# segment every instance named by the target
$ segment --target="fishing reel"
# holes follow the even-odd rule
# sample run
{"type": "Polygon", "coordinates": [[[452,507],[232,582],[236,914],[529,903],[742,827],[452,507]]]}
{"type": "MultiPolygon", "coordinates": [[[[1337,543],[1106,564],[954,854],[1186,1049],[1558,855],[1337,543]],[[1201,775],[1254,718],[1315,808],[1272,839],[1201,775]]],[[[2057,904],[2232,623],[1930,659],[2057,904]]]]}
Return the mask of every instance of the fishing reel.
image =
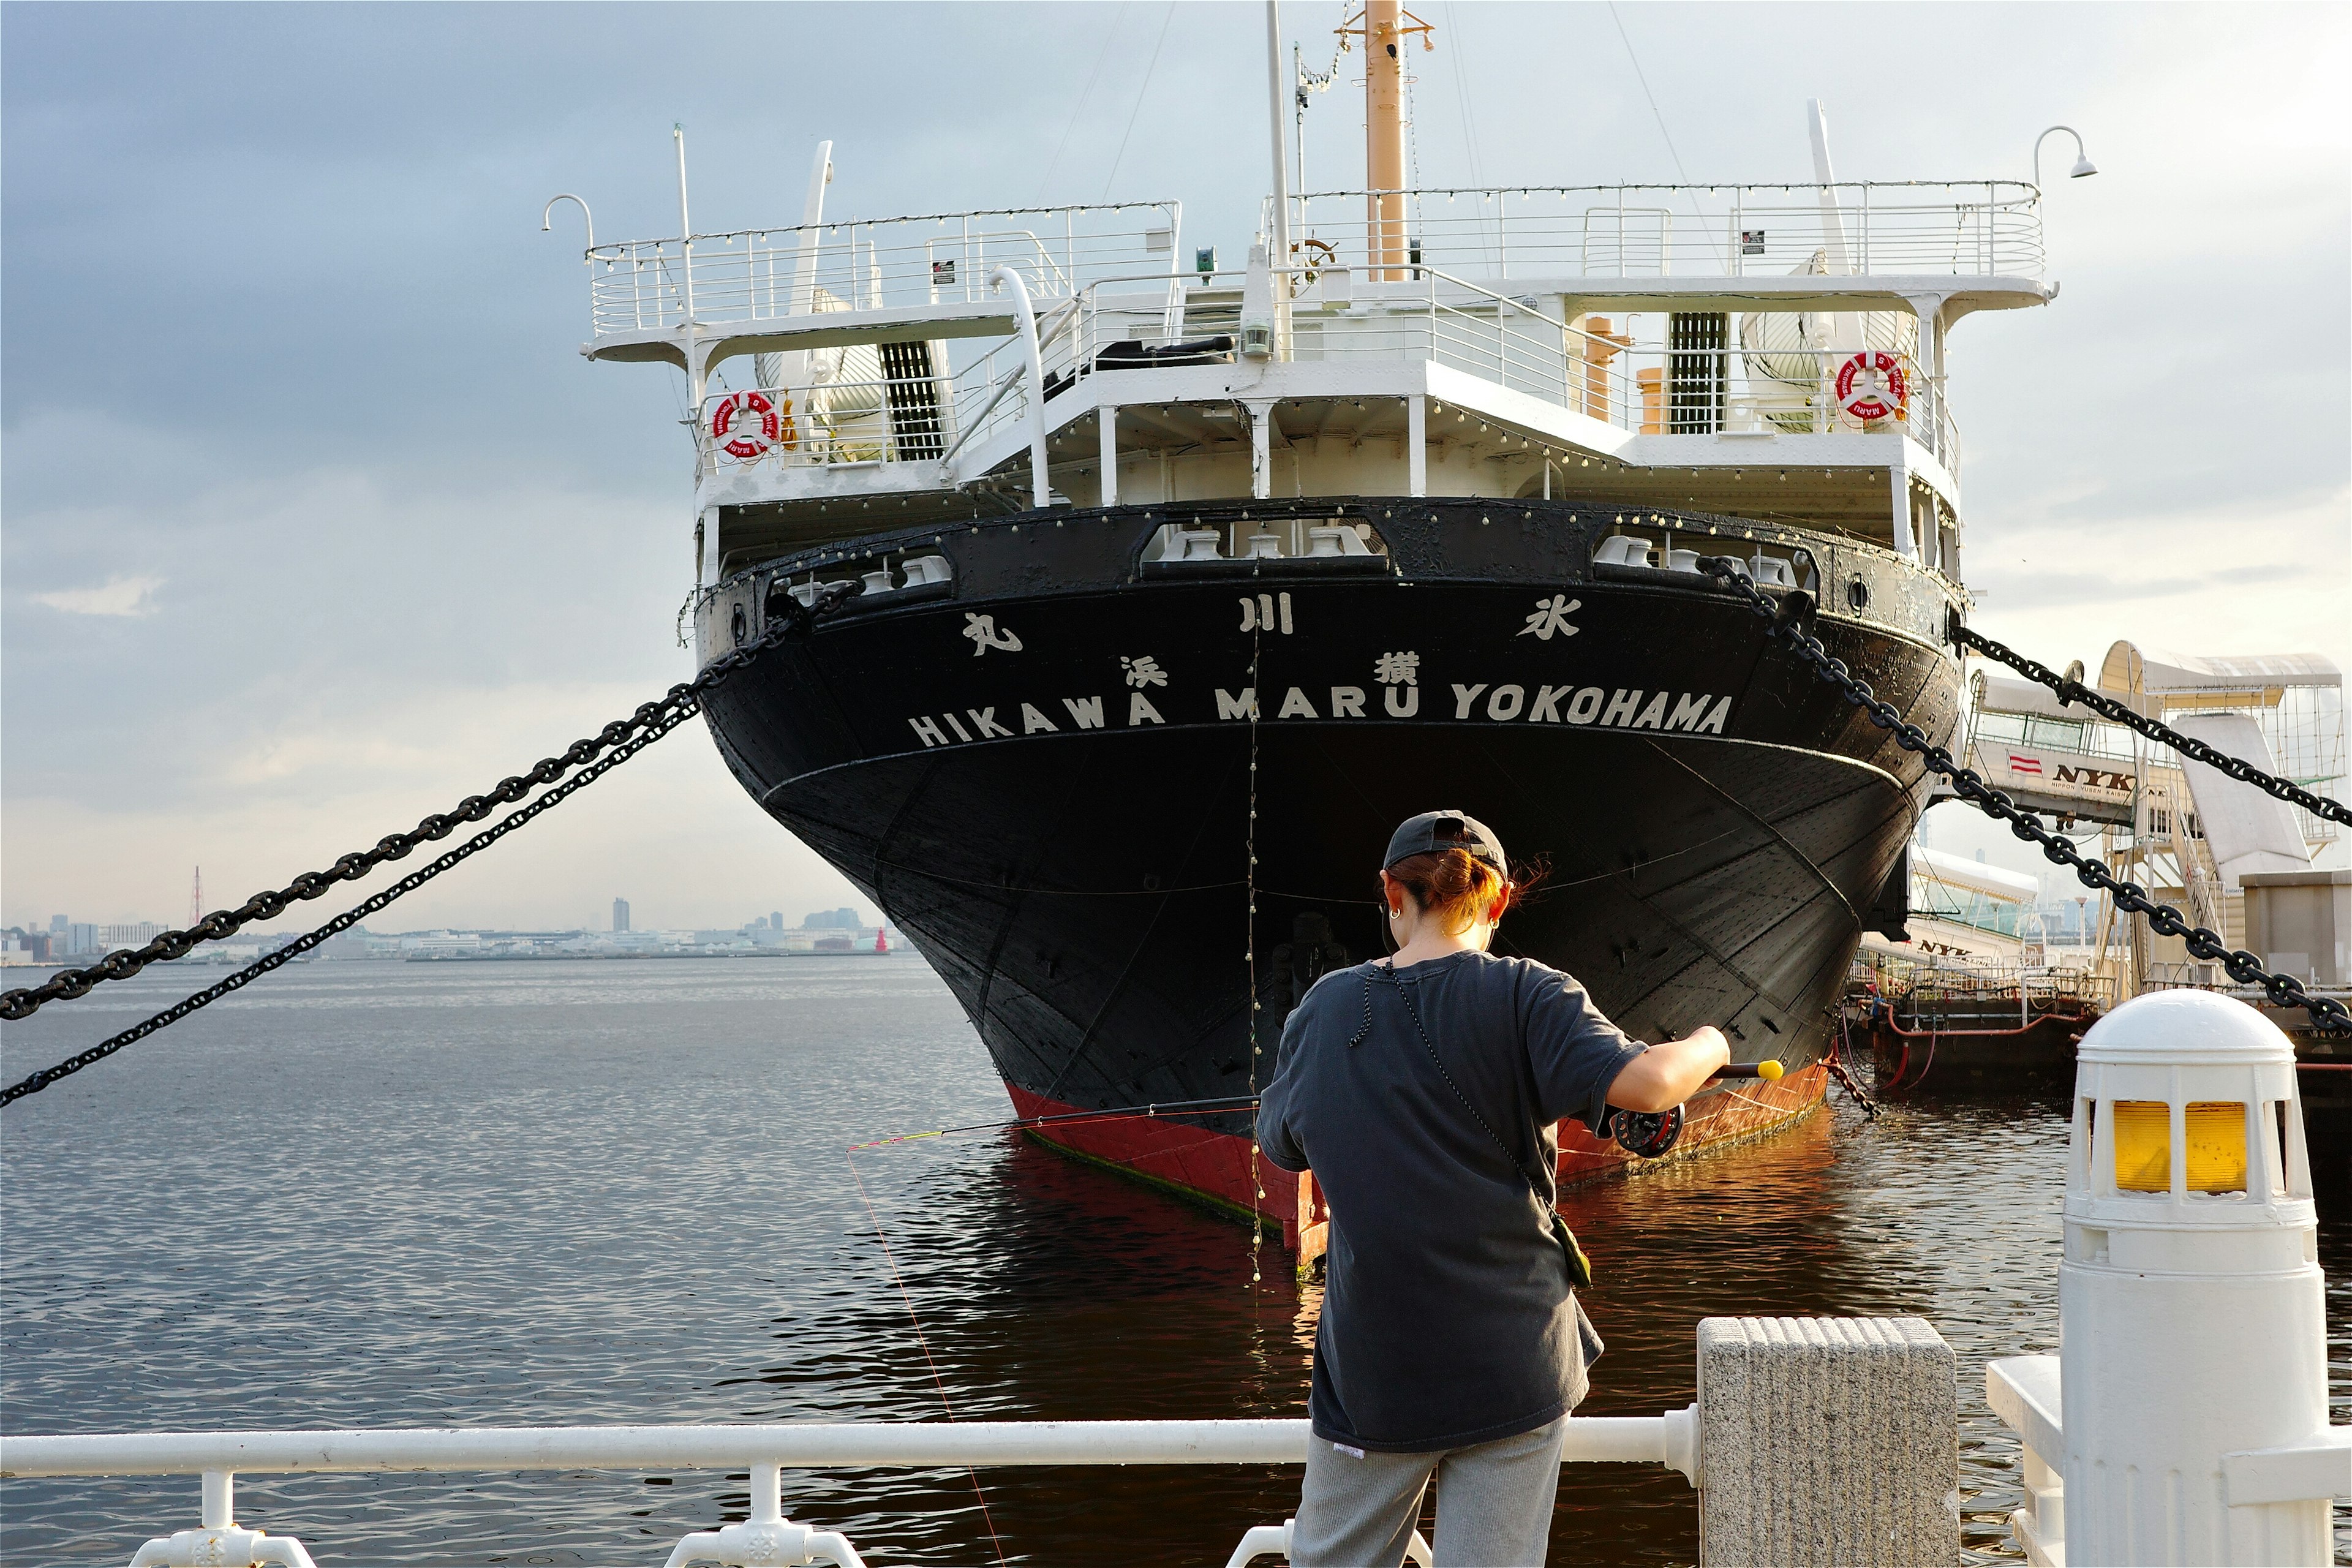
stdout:
{"type": "Polygon", "coordinates": [[[1685,1122],[1685,1109],[1680,1104],[1662,1112],[1640,1112],[1612,1108],[1608,1123],[1610,1136],[1630,1153],[1647,1159],[1657,1159],[1668,1153],[1677,1142],[1685,1122]]]}

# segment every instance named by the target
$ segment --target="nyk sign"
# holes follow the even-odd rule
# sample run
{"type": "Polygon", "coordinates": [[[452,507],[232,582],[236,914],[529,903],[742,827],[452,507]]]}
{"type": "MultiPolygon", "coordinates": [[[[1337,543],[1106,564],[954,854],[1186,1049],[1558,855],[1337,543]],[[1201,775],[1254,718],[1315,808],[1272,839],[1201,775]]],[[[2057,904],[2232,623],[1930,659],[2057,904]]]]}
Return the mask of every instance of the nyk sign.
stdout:
{"type": "Polygon", "coordinates": [[[2005,748],[1986,760],[1998,762],[2011,782],[2122,796],[2128,796],[2136,787],[2136,773],[2119,769],[2105,760],[2064,753],[2015,752],[2005,748]]]}

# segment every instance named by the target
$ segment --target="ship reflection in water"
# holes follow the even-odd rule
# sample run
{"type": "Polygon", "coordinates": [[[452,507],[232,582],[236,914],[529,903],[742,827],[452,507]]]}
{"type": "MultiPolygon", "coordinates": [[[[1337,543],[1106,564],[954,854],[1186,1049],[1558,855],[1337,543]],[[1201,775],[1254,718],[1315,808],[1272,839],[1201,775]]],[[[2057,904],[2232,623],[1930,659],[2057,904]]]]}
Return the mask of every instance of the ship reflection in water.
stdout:
{"type": "MultiPolygon", "coordinates": [[[[186,1021],[166,1047],[129,1055],[7,1113],[8,1243],[0,1385],[8,1430],[940,1417],[940,1385],[962,1417],[1244,1416],[1302,1412],[1318,1291],[1297,1286],[1278,1241],[1263,1243],[1256,1286],[1247,1228],[1003,1133],[923,1142],[857,1157],[923,1333],[919,1342],[842,1151],[854,1139],[1007,1114],[1003,1094],[949,992],[912,958],[814,972],[803,965],[307,966],[186,1021]]],[[[1569,1214],[1601,1276],[1588,1303],[1609,1344],[1587,1414],[1649,1413],[1690,1400],[1694,1323],[1720,1313],[1924,1313],[1960,1350],[1965,1531],[1971,1562],[2001,1558],[2015,1449],[1982,1405],[1984,1359],[2054,1348],[2061,1111],[2044,1100],[1908,1101],[1867,1127],[1838,1094],[1832,1108],[1746,1150],[1571,1191],[1569,1214]]],[[[1222,1563],[1244,1528],[1295,1510],[1296,1470],[985,1470],[941,1473],[848,1472],[787,1476],[792,1517],[846,1531],[879,1563],[1222,1563]]],[[[243,1520],[368,1562],[654,1563],[683,1531],[743,1515],[744,1477],[618,1475],[240,1478],[243,1520]]],[[[194,1511],[194,1484],[138,1480],[0,1485],[0,1559],[112,1563],[194,1511]]],[[[1677,1477],[1650,1468],[1583,1466],[1564,1472],[1552,1561],[1688,1563],[1696,1553],[1695,1500],[1677,1477]]],[[[9,1065],[53,1058],[182,987],[162,970],[0,1034],[9,1065]]],[[[2339,1422],[2352,1401],[2352,1229],[2341,1187],[2322,1199],[2339,1422]]]]}

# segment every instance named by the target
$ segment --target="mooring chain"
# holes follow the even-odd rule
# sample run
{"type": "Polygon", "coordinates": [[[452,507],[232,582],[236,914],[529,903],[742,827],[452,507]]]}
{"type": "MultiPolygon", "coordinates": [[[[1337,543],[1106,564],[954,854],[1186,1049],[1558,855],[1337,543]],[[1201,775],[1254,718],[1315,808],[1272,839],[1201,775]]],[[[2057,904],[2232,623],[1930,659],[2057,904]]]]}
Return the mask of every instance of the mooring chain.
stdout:
{"type": "Polygon", "coordinates": [[[2102,693],[2058,673],[1957,622],[1950,631],[1954,640],[1995,659],[2055,692],[2063,703],[2079,703],[2112,721],[2126,725],[2146,737],[2171,747],[2174,751],[2328,820],[2352,826],[2352,807],[2260,771],[2247,762],[2168,727],[2102,693]]]}
{"type": "Polygon", "coordinates": [[[795,627],[830,612],[863,587],[861,583],[838,584],[811,608],[795,607],[755,640],[714,661],[691,682],[674,686],[663,698],[639,706],[629,718],[614,721],[521,774],[509,777],[485,794],[468,796],[450,811],[427,816],[411,831],[389,835],[370,849],[345,855],[326,869],[299,875],[281,889],[257,892],[238,908],[213,912],[188,929],[163,932],[141,948],[118,950],[87,968],[61,970],[40,985],[0,993],[0,1020],[21,1021],[50,1000],[79,998],[100,984],[133,975],[152,963],[180,959],[204,942],[230,937],[249,922],[275,919],[298,902],[319,898],[340,883],[359,879],[382,863],[404,858],[424,844],[443,840],[461,826],[481,822],[501,806],[514,805],[538,787],[551,784],[656,725],[666,730],[698,709],[699,698],[759,653],[779,643],[795,627]]]}
{"type": "Polygon", "coordinates": [[[2072,868],[2083,885],[2107,893],[2119,910],[2145,915],[2157,933],[2182,938],[2190,954],[2221,964],[2239,984],[2260,986],[2273,1005],[2302,1007],[2322,1031],[2352,1033],[2352,1012],[2336,998],[2310,995],[2294,977],[2267,972],[2255,953],[2231,950],[2217,932],[2188,923],[2172,907],[2151,900],[2137,884],[2117,879],[2102,860],[2084,855],[2070,840],[2043,829],[2035,816],[1959,763],[1829,653],[1822,642],[1802,629],[1799,614],[1781,614],[1735,560],[1708,556],[1699,568],[1741,595],[1754,613],[1771,623],[1770,636],[1783,642],[1821,678],[1936,773],[1950,782],[1956,793],[1989,816],[2007,822],[2014,837],[2038,845],[2049,860],[2072,868]]]}
{"type": "MultiPolygon", "coordinates": [[[[1833,1050],[1825,1063],[1830,1074],[1845,1090],[1863,1111],[1869,1121],[1878,1120],[1881,1109],[1860,1087],[1843,1062],[1843,1038],[1840,1049],[1833,1050]]],[[[1842,1033],[1844,1026],[1842,1019],[1841,1027],[1842,1033]]]]}
{"type": "Polygon", "coordinates": [[[862,584],[852,584],[780,621],[760,638],[714,661],[692,682],[676,686],[659,701],[641,706],[625,724],[635,730],[584,769],[479,834],[352,909],[237,972],[121,1033],[0,1090],[0,1107],[35,1093],[237,990],[363,921],[541,815],[701,712],[703,697],[754,658],[862,590],[862,584]]]}
{"type": "Polygon", "coordinates": [[[0,1090],[0,1107],[37,1091],[190,1015],[313,949],[486,847],[614,767],[700,710],[698,701],[672,709],[653,728],[640,731],[574,777],[351,910],[233,974],[121,1033],[0,1090]]]}

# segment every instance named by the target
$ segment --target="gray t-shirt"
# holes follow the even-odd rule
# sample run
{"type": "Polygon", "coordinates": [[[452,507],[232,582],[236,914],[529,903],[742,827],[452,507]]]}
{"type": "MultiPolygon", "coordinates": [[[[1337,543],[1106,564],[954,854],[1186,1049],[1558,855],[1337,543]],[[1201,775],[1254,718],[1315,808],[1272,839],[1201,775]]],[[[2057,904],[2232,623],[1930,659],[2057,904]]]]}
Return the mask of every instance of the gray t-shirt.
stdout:
{"type": "Polygon", "coordinates": [[[1489,1441],[1540,1427],[1572,1408],[1586,1393],[1586,1365],[1601,1349],[1575,1300],[1549,1219],[1558,1159],[1555,1122],[1572,1116],[1597,1131],[1606,1124],[1606,1091],[1621,1068],[1644,1049],[1601,1015],[1574,980],[1538,962],[1465,951],[1394,971],[1370,963],[1324,976],[1286,1022],[1276,1075],[1261,1098],[1257,1131],[1267,1159],[1286,1170],[1312,1169],[1333,1215],[1310,1400],[1313,1431],[1326,1440],[1370,1451],[1423,1452],[1489,1441]],[[1512,1152],[1508,1161],[1439,1074],[1399,990],[1409,987],[1427,1037],[1454,1084],[1512,1152]]]}

